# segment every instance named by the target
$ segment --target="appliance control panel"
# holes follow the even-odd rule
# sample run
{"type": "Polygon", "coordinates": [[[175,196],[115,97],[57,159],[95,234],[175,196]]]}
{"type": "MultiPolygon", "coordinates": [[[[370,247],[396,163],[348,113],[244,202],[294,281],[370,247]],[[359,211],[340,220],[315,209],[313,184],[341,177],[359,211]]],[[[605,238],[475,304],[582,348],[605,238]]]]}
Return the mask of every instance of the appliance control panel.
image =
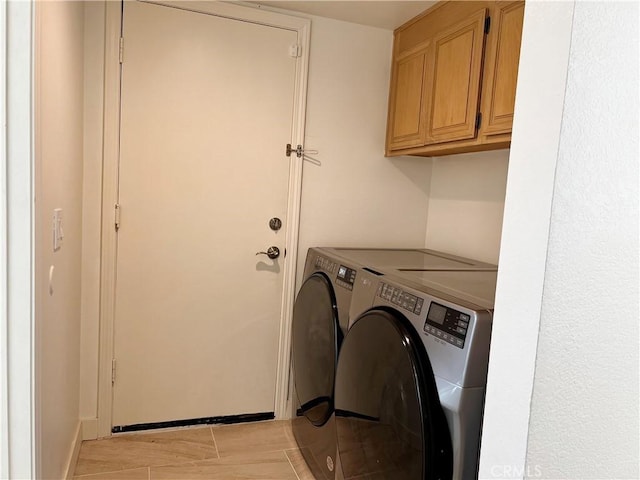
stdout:
{"type": "Polygon", "coordinates": [[[463,349],[471,318],[470,315],[458,311],[435,302],[431,302],[423,329],[424,331],[457,347],[463,349]]]}
{"type": "MultiPolygon", "coordinates": [[[[470,315],[432,301],[427,301],[428,309],[423,327],[424,332],[461,349],[464,348],[467,333],[471,319],[470,315]]],[[[425,300],[398,287],[381,282],[375,295],[412,314],[420,316],[425,308],[425,300]]]]}
{"type": "Polygon", "coordinates": [[[423,307],[424,299],[408,293],[397,287],[381,282],[378,288],[376,295],[381,298],[385,299],[393,304],[406,310],[413,314],[420,315],[423,307]]]}
{"type": "Polygon", "coordinates": [[[338,285],[349,290],[353,290],[356,277],[356,270],[346,266],[337,263],[323,256],[317,256],[315,260],[315,267],[328,273],[332,276],[337,273],[335,281],[336,285],[338,285]]]}
{"type": "Polygon", "coordinates": [[[355,270],[341,264],[338,269],[336,284],[348,289],[348,290],[352,290],[355,282],[356,276],[356,272],[355,270]]]}
{"type": "Polygon", "coordinates": [[[337,267],[337,263],[333,262],[327,258],[321,256],[317,256],[315,262],[315,267],[322,270],[332,274],[336,271],[337,267]]]}

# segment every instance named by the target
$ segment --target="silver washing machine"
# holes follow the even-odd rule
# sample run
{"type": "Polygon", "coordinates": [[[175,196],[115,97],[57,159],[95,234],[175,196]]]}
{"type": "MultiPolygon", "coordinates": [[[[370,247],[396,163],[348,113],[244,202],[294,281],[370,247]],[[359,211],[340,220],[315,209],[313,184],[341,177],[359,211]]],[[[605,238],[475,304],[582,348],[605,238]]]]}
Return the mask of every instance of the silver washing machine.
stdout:
{"type": "Polygon", "coordinates": [[[335,380],[335,409],[339,470],[336,478],[350,478],[358,476],[404,480],[466,480],[477,478],[478,456],[488,361],[496,271],[435,271],[390,269],[385,272],[357,271],[350,311],[350,327],[342,345],[335,380]]]}
{"type": "Polygon", "coordinates": [[[334,410],[334,388],[338,354],[350,323],[349,313],[351,309],[352,291],[360,270],[369,274],[375,274],[380,270],[389,270],[400,276],[410,272],[428,270],[481,271],[497,269],[494,265],[427,249],[393,249],[324,247],[308,249],[302,285],[296,299],[292,329],[292,356],[294,383],[294,402],[296,410],[293,422],[293,429],[296,440],[307,463],[317,479],[334,479],[336,474],[337,443],[334,410]]]}
{"type": "Polygon", "coordinates": [[[334,410],[334,384],[338,353],[348,325],[348,318],[353,289],[359,265],[322,249],[310,248],[307,254],[304,272],[304,281],[298,293],[294,307],[292,329],[292,361],[293,365],[295,414],[292,423],[293,432],[301,453],[317,480],[334,479],[337,449],[334,410]]]}

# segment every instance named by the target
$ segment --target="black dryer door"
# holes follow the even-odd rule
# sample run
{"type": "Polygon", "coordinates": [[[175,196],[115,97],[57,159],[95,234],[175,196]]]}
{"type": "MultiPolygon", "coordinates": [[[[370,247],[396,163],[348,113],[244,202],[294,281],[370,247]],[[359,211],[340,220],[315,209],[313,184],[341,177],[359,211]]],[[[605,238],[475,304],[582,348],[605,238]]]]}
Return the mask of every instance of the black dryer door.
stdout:
{"type": "Polygon", "coordinates": [[[334,412],[334,382],[341,331],[339,327],[337,306],[333,288],[327,276],[317,271],[306,280],[298,293],[294,307],[292,331],[292,346],[295,389],[300,412],[315,426],[323,426],[334,412]]]}
{"type": "Polygon", "coordinates": [[[379,478],[398,480],[451,480],[453,463],[452,447],[448,426],[440,402],[431,366],[421,338],[407,319],[399,311],[383,308],[373,308],[359,317],[346,335],[341,349],[336,378],[336,415],[339,456],[345,478],[370,475],[379,478]]]}

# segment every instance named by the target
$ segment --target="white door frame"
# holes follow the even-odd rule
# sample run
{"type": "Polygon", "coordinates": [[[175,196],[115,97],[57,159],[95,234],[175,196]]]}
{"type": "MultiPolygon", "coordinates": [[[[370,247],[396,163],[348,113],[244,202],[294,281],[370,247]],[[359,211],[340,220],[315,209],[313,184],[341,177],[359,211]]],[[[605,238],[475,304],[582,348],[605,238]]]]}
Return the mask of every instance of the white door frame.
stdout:
{"type": "Polygon", "coordinates": [[[33,60],[34,6],[31,2],[0,2],[0,255],[0,478],[36,478],[39,470],[37,445],[39,432],[36,426],[37,403],[36,394],[35,302],[34,275],[34,222],[35,200],[34,175],[34,123],[33,102],[34,68],[33,60]]]}
{"type": "MultiPolygon", "coordinates": [[[[115,294],[117,239],[114,224],[114,206],[117,202],[120,116],[120,81],[121,69],[119,58],[122,12],[120,2],[106,2],[103,156],[102,229],[100,315],[100,336],[98,386],[98,437],[111,436],[113,399],[112,372],[112,362],[114,346],[115,294]]],[[[302,177],[302,159],[292,156],[290,163],[287,212],[288,226],[285,239],[287,258],[284,268],[283,292],[280,324],[275,401],[275,418],[288,418],[287,402],[289,391],[289,372],[291,344],[291,327],[295,288],[302,177]]],[[[150,2],[228,18],[296,31],[302,52],[296,64],[295,97],[291,138],[282,140],[283,154],[286,143],[303,145],[309,56],[310,20],[227,3],[213,2],[160,1],[150,2]]]]}

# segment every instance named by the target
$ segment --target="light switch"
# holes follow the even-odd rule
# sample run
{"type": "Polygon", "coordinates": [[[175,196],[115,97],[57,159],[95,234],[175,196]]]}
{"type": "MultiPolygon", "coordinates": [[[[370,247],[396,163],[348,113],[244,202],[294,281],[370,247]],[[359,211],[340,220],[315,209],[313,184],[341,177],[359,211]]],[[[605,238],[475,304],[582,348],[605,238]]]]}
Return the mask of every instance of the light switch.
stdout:
{"type": "Polygon", "coordinates": [[[60,249],[62,245],[62,241],[64,236],[62,226],[62,209],[58,208],[53,210],[53,248],[54,252],[60,249]]]}

